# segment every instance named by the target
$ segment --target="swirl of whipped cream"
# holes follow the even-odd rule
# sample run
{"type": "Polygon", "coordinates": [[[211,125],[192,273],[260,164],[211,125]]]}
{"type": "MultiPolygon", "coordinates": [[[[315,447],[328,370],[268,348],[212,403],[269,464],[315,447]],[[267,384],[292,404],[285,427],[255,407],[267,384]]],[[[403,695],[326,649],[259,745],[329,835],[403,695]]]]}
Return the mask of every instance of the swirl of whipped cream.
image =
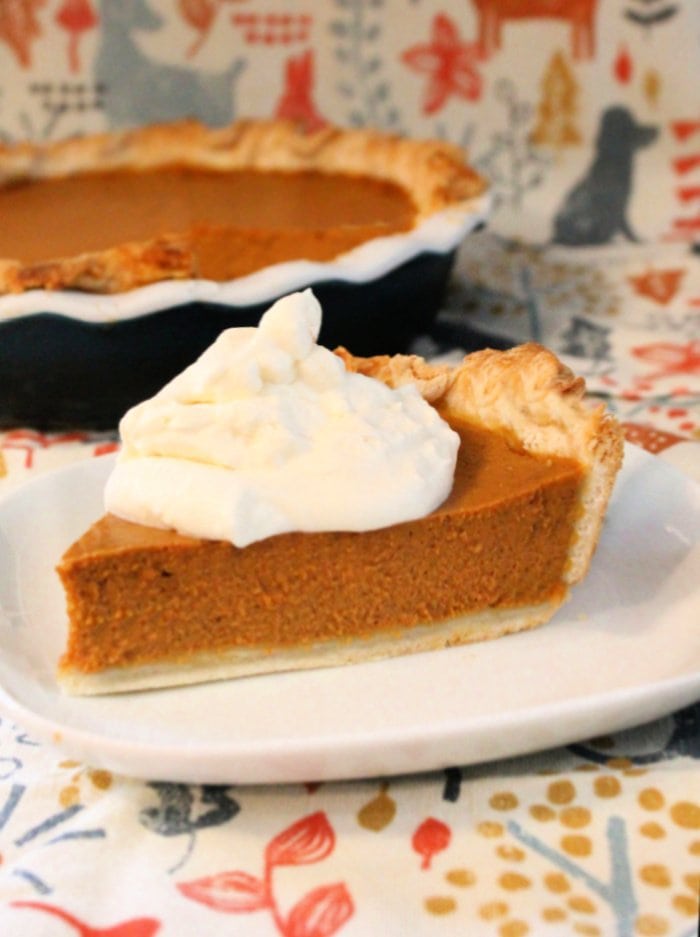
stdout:
{"type": "Polygon", "coordinates": [[[425,516],[442,503],[452,488],[459,437],[410,384],[393,390],[378,380],[346,371],[341,359],[317,343],[322,309],[310,290],[280,299],[263,315],[257,328],[234,328],[224,331],[199,358],[151,398],[133,407],[120,422],[122,449],[105,490],[105,507],[113,514],[144,525],[167,528],[195,537],[227,540],[239,547],[276,534],[293,531],[366,531],[425,516]]]}

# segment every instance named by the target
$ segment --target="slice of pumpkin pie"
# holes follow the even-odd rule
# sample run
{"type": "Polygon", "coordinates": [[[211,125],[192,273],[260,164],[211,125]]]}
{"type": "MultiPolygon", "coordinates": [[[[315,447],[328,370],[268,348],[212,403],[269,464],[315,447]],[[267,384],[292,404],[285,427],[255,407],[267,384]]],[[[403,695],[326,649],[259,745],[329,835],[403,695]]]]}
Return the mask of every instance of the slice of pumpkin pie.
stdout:
{"type": "Polygon", "coordinates": [[[341,348],[335,353],[316,345],[321,311],[310,291],[282,299],[266,313],[257,329],[229,329],[191,366],[151,399],[130,410],[121,423],[123,447],[105,493],[107,513],[68,549],[57,567],[67,596],[69,631],[57,676],[67,693],[90,694],[150,688],[283,670],[345,664],[507,635],[548,621],[589,567],[622,454],[622,436],[612,416],[583,402],[584,385],[548,351],[533,343],[505,352],[487,350],[468,355],[457,367],[433,366],[413,356],[356,358],[341,348]]]}

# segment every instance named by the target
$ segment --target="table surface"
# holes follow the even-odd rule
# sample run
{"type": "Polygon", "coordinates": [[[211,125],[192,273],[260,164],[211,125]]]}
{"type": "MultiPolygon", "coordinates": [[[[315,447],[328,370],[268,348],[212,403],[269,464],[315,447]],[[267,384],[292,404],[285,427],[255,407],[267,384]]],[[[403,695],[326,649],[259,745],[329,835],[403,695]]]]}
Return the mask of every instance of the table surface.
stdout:
{"type": "MultiPolygon", "coordinates": [[[[59,747],[38,741],[21,725],[0,717],[0,933],[31,936],[69,934],[141,937],[152,934],[414,935],[641,934],[689,937],[696,933],[700,876],[700,703],[645,725],[521,757],[424,773],[363,780],[260,786],[220,786],[137,780],[70,760],[59,747]]],[[[648,297],[631,303],[613,318],[564,320],[557,296],[562,260],[553,271],[546,253],[511,252],[510,260],[524,275],[503,312],[504,285],[497,282],[499,239],[484,233],[461,256],[448,299],[431,333],[417,338],[414,350],[437,360],[456,360],[465,350],[485,343],[504,345],[536,336],[586,377],[590,395],[603,399],[623,424],[627,440],[700,484],[700,376],[697,341],[677,335],[671,313],[648,297]],[[654,308],[654,334],[642,334],[639,318],[654,308]]],[[[0,433],[0,498],[42,473],[115,450],[115,438],[82,431],[47,434],[25,427],[0,433]]],[[[638,263],[633,251],[600,274],[629,283],[629,266],[638,263]]],[[[684,256],[691,290],[700,261],[684,256]]],[[[568,284],[577,273],[577,252],[569,257],[568,284]]]]}

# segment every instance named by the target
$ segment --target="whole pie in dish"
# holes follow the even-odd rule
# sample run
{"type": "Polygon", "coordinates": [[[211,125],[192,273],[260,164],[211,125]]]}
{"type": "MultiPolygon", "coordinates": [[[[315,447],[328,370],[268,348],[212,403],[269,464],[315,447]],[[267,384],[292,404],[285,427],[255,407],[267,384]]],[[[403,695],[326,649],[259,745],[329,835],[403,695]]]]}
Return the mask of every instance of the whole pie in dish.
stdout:
{"type": "Polygon", "coordinates": [[[324,262],[378,237],[409,231],[435,214],[468,201],[484,191],[485,181],[467,164],[462,150],[441,141],[416,141],[371,130],[328,128],[309,134],[286,122],[247,120],[216,130],[189,120],[42,144],[24,144],[0,147],[0,292],[18,292],[38,288],[120,292],[158,281],[183,278],[229,281],[281,262],[300,259],[324,262]]]}
{"type": "Polygon", "coordinates": [[[227,541],[188,536],[106,514],[66,551],[58,568],[66,592],[70,623],[66,650],[59,667],[59,681],[69,693],[94,694],[198,682],[265,672],[351,663],[501,636],[547,622],[585,575],[591,561],[622,454],[621,430],[610,415],[583,402],[584,385],[550,351],[529,343],[505,352],[486,350],[470,354],[457,367],[433,366],[414,356],[358,358],[341,349],[336,352],[348,371],[367,375],[393,388],[414,383],[421,395],[460,436],[453,485],[447,499],[424,517],[367,531],[286,532],[239,547],[227,541]]]}

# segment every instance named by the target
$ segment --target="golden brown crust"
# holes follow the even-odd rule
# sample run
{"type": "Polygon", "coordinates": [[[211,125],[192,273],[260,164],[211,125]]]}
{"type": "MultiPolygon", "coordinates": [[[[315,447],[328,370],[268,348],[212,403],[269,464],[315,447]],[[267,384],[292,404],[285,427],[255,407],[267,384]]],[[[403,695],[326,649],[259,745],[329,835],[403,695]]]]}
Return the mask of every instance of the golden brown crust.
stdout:
{"type": "Polygon", "coordinates": [[[585,478],[582,488],[580,509],[566,577],[568,584],[579,582],[586,573],[598,540],[603,519],[615,479],[622,462],[623,438],[620,426],[601,404],[592,408],[584,401],[585,384],[550,351],[535,343],[528,343],[504,352],[487,349],[468,354],[457,367],[433,366],[415,356],[356,358],[344,349],[337,349],[347,368],[379,379],[392,386],[413,382],[428,401],[463,419],[503,434],[516,446],[536,455],[572,458],[584,466],[585,478]]]}
{"type": "Polygon", "coordinates": [[[120,292],[158,281],[187,278],[194,275],[195,263],[193,252],[186,239],[174,235],[156,238],[146,243],[129,243],[107,249],[41,263],[23,264],[17,261],[0,261],[0,291],[17,292],[33,289],[55,290],[72,288],[103,293],[120,292]]]}
{"type": "MultiPolygon", "coordinates": [[[[196,121],[182,121],[40,144],[25,143],[0,147],[0,186],[23,181],[101,170],[144,169],[173,164],[220,170],[252,169],[286,171],[313,170],[368,176],[396,183],[412,195],[419,221],[450,206],[470,200],[485,191],[485,182],[465,161],[463,151],[450,144],[436,140],[416,141],[371,130],[328,127],[309,134],[293,123],[271,120],[243,120],[223,128],[210,128],[196,121]]],[[[154,281],[193,275],[192,255],[178,234],[46,263],[25,266],[13,258],[0,259],[0,292],[16,292],[34,288],[74,288],[104,292],[121,291],[154,281]]]]}

